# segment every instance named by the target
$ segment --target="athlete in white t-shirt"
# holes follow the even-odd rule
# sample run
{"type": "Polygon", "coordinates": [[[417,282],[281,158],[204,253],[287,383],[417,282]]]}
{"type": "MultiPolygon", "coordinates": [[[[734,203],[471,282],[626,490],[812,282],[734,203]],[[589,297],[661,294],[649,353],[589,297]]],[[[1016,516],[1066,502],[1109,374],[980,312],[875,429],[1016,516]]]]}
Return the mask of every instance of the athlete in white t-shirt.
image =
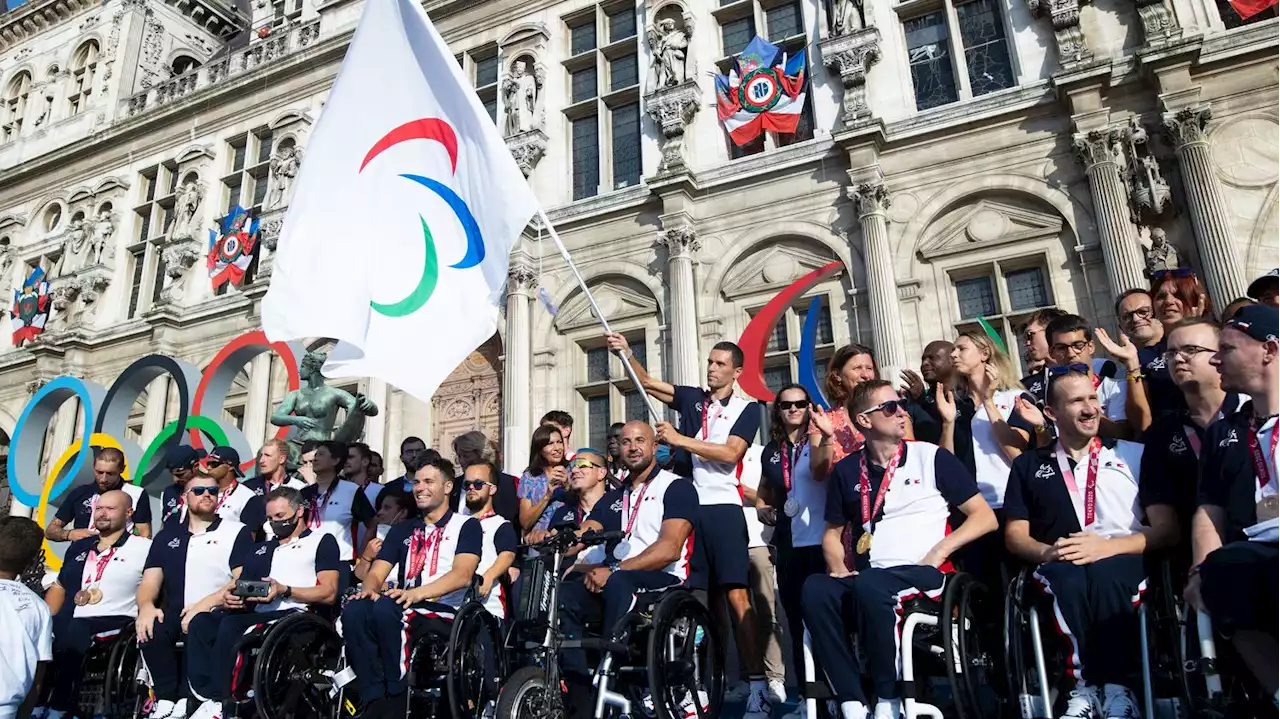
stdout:
{"type": "Polygon", "coordinates": [[[483,579],[479,590],[486,609],[498,619],[506,619],[506,597],[505,580],[515,558],[516,549],[519,543],[515,530],[509,521],[496,513],[493,506],[493,500],[498,491],[498,482],[502,475],[490,461],[470,464],[464,470],[462,478],[464,501],[459,513],[465,516],[471,516],[481,523],[484,538],[481,558],[478,570],[483,579]]]}
{"type": "Polygon", "coordinates": [[[214,478],[218,483],[219,491],[215,504],[215,511],[220,518],[246,525],[253,533],[260,533],[265,523],[265,499],[240,481],[243,475],[239,453],[231,446],[217,446],[197,464],[197,475],[214,478]]]}
{"type": "Polygon", "coordinates": [[[52,623],[49,608],[42,599],[18,579],[38,559],[44,534],[36,523],[24,517],[0,516],[0,628],[0,687],[0,719],[16,719],[20,711],[29,710],[34,699],[33,691],[41,665],[47,666],[52,659],[52,623]]]}
{"type": "Polygon", "coordinates": [[[342,478],[338,473],[348,457],[346,445],[335,441],[323,441],[316,444],[312,461],[315,483],[302,489],[305,507],[306,522],[311,529],[331,535],[337,541],[342,562],[354,563],[357,547],[361,546],[361,531],[370,529],[375,512],[373,504],[360,484],[342,478]]]}

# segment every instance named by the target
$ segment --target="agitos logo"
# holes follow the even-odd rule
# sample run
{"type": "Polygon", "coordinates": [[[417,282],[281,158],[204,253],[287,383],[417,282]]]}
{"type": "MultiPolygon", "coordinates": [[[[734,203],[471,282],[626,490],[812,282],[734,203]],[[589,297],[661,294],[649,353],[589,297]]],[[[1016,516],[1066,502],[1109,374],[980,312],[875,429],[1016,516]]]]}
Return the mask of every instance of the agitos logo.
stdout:
{"type": "MultiPolygon", "coordinates": [[[[51,509],[56,511],[68,489],[94,481],[90,447],[115,447],[126,456],[125,480],[143,487],[152,499],[153,515],[159,517],[159,495],[171,481],[162,461],[169,448],[182,442],[185,433],[191,446],[198,448],[229,444],[247,459],[240,468],[247,471],[254,466],[253,450],[241,430],[223,417],[224,403],[238,373],[257,356],[272,351],[284,363],[289,391],[300,387],[298,359],[304,352],[299,343],[269,343],[261,330],[237,337],[221,349],[203,372],[187,362],[158,354],[144,356],[125,368],[107,390],[95,382],[70,376],[59,376],[42,386],[26,404],[13,430],[7,469],[14,498],[36,510],[36,521],[43,527],[51,509]],[[168,375],[177,396],[177,418],[167,424],[144,448],[127,438],[126,428],[135,404],[153,380],[168,375]],[[40,461],[46,433],[61,405],[71,398],[79,398],[81,436],[40,474],[40,461]]],[[[66,544],[46,545],[46,555],[51,569],[58,570],[66,544]]],[[[291,428],[281,426],[274,436],[284,438],[291,428]]]]}
{"type": "MultiPolygon", "coordinates": [[[[738,342],[744,354],[744,368],[738,384],[749,396],[761,401],[772,401],[775,395],[767,386],[764,375],[765,357],[768,340],[787,308],[818,283],[843,269],[842,261],[834,261],[803,276],[781,291],[756,314],[744,330],[738,342]]],[[[829,407],[822,391],[822,383],[817,375],[815,349],[818,324],[824,300],[822,295],[811,300],[807,312],[798,354],[799,373],[798,382],[808,390],[813,401],[825,409],[829,407]]]]}

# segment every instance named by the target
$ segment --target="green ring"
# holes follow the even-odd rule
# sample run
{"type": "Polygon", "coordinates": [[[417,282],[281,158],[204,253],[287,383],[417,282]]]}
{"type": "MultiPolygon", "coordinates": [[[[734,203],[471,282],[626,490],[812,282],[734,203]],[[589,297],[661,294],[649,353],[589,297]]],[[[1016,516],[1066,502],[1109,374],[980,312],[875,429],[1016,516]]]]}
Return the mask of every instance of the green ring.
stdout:
{"type": "MultiPolygon", "coordinates": [[[[140,469],[130,481],[134,484],[140,485],[153,456],[159,448],[179,431],[179,424],[176,420],[164,426],[143,453],[138,465],[140,469]]],[[[201,431],[210,436],[217,445],[225,445],[229,443],[226,435],[216,421],[211,418],[200,415],[189,415],[185,426],[182,431],[193,429],[201,431]]]]}

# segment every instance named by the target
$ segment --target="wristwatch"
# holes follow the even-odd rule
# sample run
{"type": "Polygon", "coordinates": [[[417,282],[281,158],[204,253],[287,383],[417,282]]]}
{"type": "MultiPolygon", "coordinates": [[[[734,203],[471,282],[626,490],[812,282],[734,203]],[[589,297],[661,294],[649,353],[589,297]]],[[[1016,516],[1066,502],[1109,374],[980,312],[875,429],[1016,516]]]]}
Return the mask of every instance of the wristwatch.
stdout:
{"type": "Polygon", "coordinates": [[[617,559],[613,559],[609,561],[605,565],[611,572],[615,572],[619,570],[621,562],[617,559]]]}
{"type": "Polygon", "coordinates": [[[286,586],[281,596],[285,599],[290,599],[292,595],[292,586],[286,586]]]}

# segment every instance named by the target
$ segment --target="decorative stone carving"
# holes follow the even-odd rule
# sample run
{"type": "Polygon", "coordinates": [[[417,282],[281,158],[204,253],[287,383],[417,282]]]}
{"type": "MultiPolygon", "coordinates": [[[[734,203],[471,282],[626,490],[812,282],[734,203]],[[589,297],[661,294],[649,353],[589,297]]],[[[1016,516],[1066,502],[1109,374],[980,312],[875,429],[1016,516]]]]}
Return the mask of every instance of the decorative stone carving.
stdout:
{"type": "Polygon", "coordinates": [[[1125,162],[1122,146],[1123,139],[1122,134],[1119,130],[1095,130],[1087,133],[1079,133],[1073,139],[1073,150],[1078,161],[1085,165],[1086,169],[1090,169],[1095,165],[1105,163],[1112,163],[1123,169],[1125,162]]]}
{"type": "Polygon", "coordinates": [[[201,256],[201,246],[195,242],[187,241],[172,244],[163,251],[162,256],[168,281],[162,291],[160,299],[161,303],[177,303],[184,295],[187,272],[201,256]]]}
{"type": "Polygon", "coordinates": [[[155,18],[153,13],[148,7],[146,26],[142,49],[142,62],[151,65],[156,65],[160,62],[163,51],[163,42],[165,34],[165,29],[163,24],[155,18]]]}
{"type": "Polygon", "coordinates": [[[176,216],[171,237],[175,239],[184,239],[195,238],[200,229],[200,210],[204,195],[204,188],[197,179],[188,179],[178,190],[175,209],[176,216]]]}
{"type": "Polygon", "coordinates": [[[538,283],[536,272],[531,268],[523,264],[512,263],[509,267],[508,274],[508,293],[527,293],[531,292],[536,288],[538,283]]]}
{"type": "Polygon", "coordinates": [[[287,144],[282,142],[280,148],[270,157],[270,169],[271,191],[267,203],[267,208],[275,208],[287,201],[291,194],[292,184],[299,170],[302,159],[302,151],[294,144],[287,144]]]}
{"type": "Polygon", "coordinates": [[[689,38],[693,28],[693,15],[686,12],[682,17],[685,27],[680,27],[674,18],[661,18],[654,24],[650,24],[646,30],[646,38],[651,51],[651,59],[648,77],[647,88],[650,92],[679,85],[689,80],[687,57],[690,43],[689,38]]]}
{"type": "Polygon", "coordinates": [[[34,126],[38,127],[44,123],[49,117],[52,110],[54,99],[54,95],[53,88],[46,86],[42,94],[43,103],[41,103],[39,112],[34,122],[34,126]]]}
{"type": "Polygon", "coordinates": [[[542,129],[537,129],[505,138],[508,148],[525,177],[529,177],[544,155],[549,141],[547,134],[542,129]]]}
{"type": "Polygon", "coordinates": [[[88,232],[84,222],[81,218],[77,217],[72,219],[66,232],[62,255],[50,272],[51,277],[58,277],[74,273],[89,264],[91,256],[88,240],[88,232]]]}
{"type": "Polygon", "coordinates": [[[1093,52],[1089,49],[1080,24],[1080,5],[1088,0],[1027,0],[1029,9],[1034,17],[1049,17],[1054,31],[1060,65],[1062,69],[1070,69],[1077,66],[1090,63],[1094,58],[1093,52]]]}
{"type": "Polygon", "coordinates": [[[701,244],[693,227],[687,226],[678,226],[658,233],[658,242],[666,248],[670,258],[693,257],[701,248],[701,244]]]}
{"type": "Polygon", "coordinates": [[[1076,133],[1073,138],[1073,149],[1077,158],[1086,168],[1108,281],[1108,290],[1117,296],[1129,288],[1143,286],[1141,246],[1135,237],[1135,229],[1131,222],[1132,214],[1126,211],[1131,205],[1126,183],[1129,162],[1126,155],[1125,146],[1130,129],[1103,125],[1089,131],[1076,133]]]}
{"type": "Polygon", "coordinates": [[[1157,159],[1151,149],[1146,129],[1135,116],[1123,134],[1127,145],[1128,157],[1126,177],[1133,221],[1140,225],[1154,225],[1171,205],[1171,192],[1168,184],[1164,179],[1157,159]]]}
{"type": "Polygon", "coordinates": [[[115,227],[109,211],[104,209],[99,214],[93,226],[93,233],[92,250],[93,264],[100,264],[109,263],[114,255],[114,247],[111,240],[115,227]]]}
{"type": "Polygon", "coordinates": [[[1168,142],[1178,148],[1193,143],[1206,143],[1207,137],[1204,130],[1208,122],[1213,116],[1208,105],[1183,108],[1174,112],[1166,113],[1162,118],[1162,126],[1168,142]]]}
{"type": "Polygon", "coordinates": [[[821,53],[825,64],[839,73],[843,87],[843,121],[847,127],[870,118],[871,112],[867,102],[866,75],[871,65],[880,58],[880,34],[874,27],[849,32],[820,41],[821,53]]]}
{"type": "Polygon", "coordinates": [[[1166,4],[1165,0],[1136,0],[1136,4],[1143,27],[1144,46],[1149,48],[1162,46],[1182,36],[1182,30],[1172,9],[1166,4]]]}
{"type": "Polygon", "coordinates": [[[37,378],[30,381],[26,385],[26,389],[29,395],[33,395],[45,386],[48,381],[46,378],[37,378]]]}
{"type": "Polygon", "coordinates": [[[884,215],[891,204],[890,195],[885,184],[881,182],[863,183],[848,189],[848,195],[856,204],[860,218],[868,215],[877,214],[884,215]]]}
{"type": "Polygon", "coordinates": [[[544,125],[543,91],[546,75],[546,70],[529,55],[525,54],[518,57],[511,65],[511,71],[502,81],[504,115],[503,134],[507,137],[537,129],[542,129],[544,125]]]}
{"type": "Polygon", "coordinates": [[[1149,232],[1151,245],[1145,252],[1145,274],[1149,279],[1156,272],[1163,270],[1172,270],[1180,267],[1180,261],[1177,251],[1168,241],[1165,231],[1158,227],[1152,227],[1149,232]]]}
{"type": "Polygon", "coordinates": [[[260,226],[259,239],[267,250],[274,252],[278,245],[279,238],[283,223],[283,216],[273,218],[265,219],[260,226]]]}
{"type": "Polygon", "coordinates": [[[662,131],[662,157],[658,172],[662,174],[679,172],[686,168],[686,163],[683,153],[683,139],[685,131],[701,104],[701,93],[696,81],[689,81],[679,85],[658,90],[645,96],[646,110],[662,131]]]}
{"type": "Polygon", "coordinates": [[[832,0],[832,16],[830,26],[830,37],[835,38],[868,28],[863,0],[832,0]]]}
{"type": "Polygon", "coordinates": [[[288,439],[291,458],[297,460],[299,447],[308,440],[326,441],[331,439],[346,443],[355,441],[361,437],[367,417],[377,416],[379,407],[370,399],[360,394],[353,395],[343,389],[327,385],[321,370],[328,356],[324,352],[310,351],[305,354],[300,363],[299,375],[302,382],[301,388],[287,392],[270,419],[271,424],[280,427],[295,427],[288,439]],[[338,409],[345,409],[345,418],[341,425],[337,424],[338,409]]]}

